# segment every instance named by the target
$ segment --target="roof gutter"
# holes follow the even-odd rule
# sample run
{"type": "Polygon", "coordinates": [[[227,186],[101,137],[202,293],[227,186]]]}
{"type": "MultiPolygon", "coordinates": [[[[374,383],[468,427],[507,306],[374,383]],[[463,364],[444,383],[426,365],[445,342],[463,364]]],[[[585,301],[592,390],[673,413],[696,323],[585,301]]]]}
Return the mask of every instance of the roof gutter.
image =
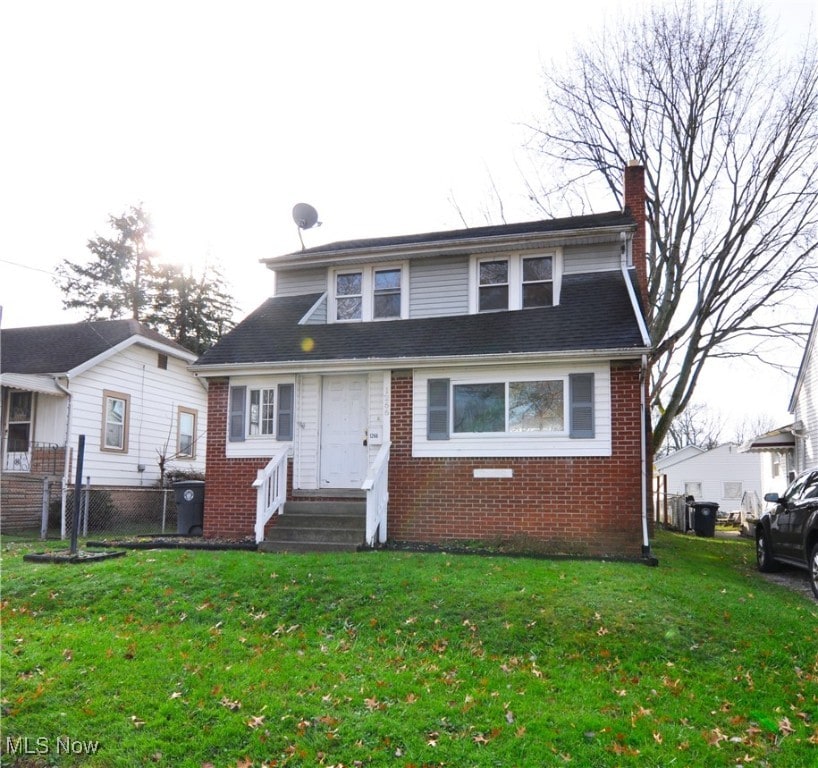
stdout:
{"type": "Polygon", "coordinates": [[[637,359],[648,353],[649,347],[637,347],[595,350],[570,350],[550,352],[522,353],[507,352],[488,355],[461,355],[441,357],[398,357],[338,360],[334,359],[321,359],[312,361],[294,360],[271,362],[216,364],[192,366],[190,370],[197,376],[216,377],[246,374],[256,374],[285,372],[292,373],[303,373],[329,371],[337,372],[410,368],[414,367],[435,368],[472,365],[505,365],[522,363],[587,361],[591,359],[598,360],[612,360],[637,359]]]}

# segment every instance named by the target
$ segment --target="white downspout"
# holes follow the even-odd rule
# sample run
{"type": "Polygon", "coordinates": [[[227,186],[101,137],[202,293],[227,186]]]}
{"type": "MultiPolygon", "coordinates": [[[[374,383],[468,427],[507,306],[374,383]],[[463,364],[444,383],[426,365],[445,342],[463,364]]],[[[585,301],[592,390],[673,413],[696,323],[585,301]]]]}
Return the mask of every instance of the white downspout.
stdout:
{"type": "Polygon", "coordinates": [[[641,509],[643,540],[642,547],[642,557],[651,564],[658,564],[651,554],[649,537],[648,514],[648,484],[647,437],[646,433],[647,417],[646,384],[648,366],[647,361],[647,355],[643,355],[641,364],[640,381],[640,439],[641,461],[641,509]]]}
{"type": "MultiPolygon", "coordinates": [[[[64,446],[64,462],[63,475],[61,485],[61,539],[66,539],[66,513],[68,486],[68,480],[70,472],[70,447],[69,442],[71,433],[72,421],[72,400],[71,393],[68,388],[62,384],[57,376],[52,377],[56,387],[66,395],[67,399],[66,420],[66,424],[64,446]]],[[[69,381],[68,376],[65,381],[69,381]]]]}
{"type": "MultiPolygon", "coordinates": [[[[649,535],[648,516],[648,465],[646,432],[647,420],[647,410],[646,387],[648,364],[647,355],[643,354],[641,358],[640,381],[640,472],[641,478],[640,501],[643,542],[642,543],[642,557],[650,564],[655,565],[659,562],[651,555],[649,535]]],[[[635,289],[628,273],[628,267],[632,245],[632,236],[624,232],[621,235],[621,271],[642,338],[643,345],[649,348],[651,344],[649,333],[638,301],[635,289]]]]}

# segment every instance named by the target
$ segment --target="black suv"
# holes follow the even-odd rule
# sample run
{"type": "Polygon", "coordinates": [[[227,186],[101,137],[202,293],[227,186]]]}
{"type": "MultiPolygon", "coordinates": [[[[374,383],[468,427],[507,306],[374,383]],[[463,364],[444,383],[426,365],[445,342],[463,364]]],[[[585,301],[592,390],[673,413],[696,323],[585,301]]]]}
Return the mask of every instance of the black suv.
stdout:
{"type": "Polygon", "coordinates": [[[763,572],[775,571],[781,562],[808,569],[813,592],[818,599],[818,469],[812,469],[801,474],[793,481],[781,497],[776,493],[767,493],[764,500],[776,505],[763,513],[756,526],[756,552],[758,569],[763,572]]]}

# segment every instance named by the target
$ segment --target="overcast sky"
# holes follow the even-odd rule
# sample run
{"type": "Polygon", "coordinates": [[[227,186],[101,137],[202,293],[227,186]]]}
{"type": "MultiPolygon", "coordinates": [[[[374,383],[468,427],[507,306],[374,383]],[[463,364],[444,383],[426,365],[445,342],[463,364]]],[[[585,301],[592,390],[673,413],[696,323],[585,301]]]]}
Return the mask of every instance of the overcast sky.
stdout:
{"type": "MultiPolygon", "coordinates": [[[[0,85],[4,116],[0,129],[0,302],[3,328],[82,320],[81,314],[65,312],[51,276],[60,260],[85,260],[87,240],[107,232],[107,217],[141,201],[152,216],[158,246],[167,260],[197,263],[209,256],[223,264],[243,317],[271,294],[272,276],[257,260],[300,248],[291,209],[303,200],[317,207],[322,227],[304,233],[307,246],[345,239],[462,227],[458,206],[471,226],[485,223],[482,210],[490,201],[490,176],[502,194],[506,221],[535,218],[525,199],[519,166],[525,166],[525,126],[541,107],[541,69],[595,25],[641,3],[609,0],[466,2],[416,0],[412,2],[316,2],[145,0],[27,0],[4,3],[0,15],[0,85]]],[[[770,13],[790,41],[796,42],[817,8],[815,0],[769,1],[770,13]]],[[[756,396],[784,421],[792,382],[773,375],[756,396]]],[[[723,389],[727,371],[710,386],[723,389]]]]}

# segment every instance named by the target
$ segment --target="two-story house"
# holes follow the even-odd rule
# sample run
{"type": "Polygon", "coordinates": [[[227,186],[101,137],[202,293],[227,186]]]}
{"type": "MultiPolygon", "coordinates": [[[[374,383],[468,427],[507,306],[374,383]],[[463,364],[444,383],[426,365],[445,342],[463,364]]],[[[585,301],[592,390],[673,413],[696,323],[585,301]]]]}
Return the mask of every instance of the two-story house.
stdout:
{"type": "Polygon", "coordinates": [[[648,554],[646,474],[650,461],[645,419],[646,358],[650,345],[641,307],[646,288],[644,170],[635,164],[625,169],[625,210],[601,214],[423,234],[338,242],[262,261],[275,273],[275,294],[196,362],[192,369],[209,382],[208,457],[204,536],[252,536],[274,540],[305,500],[366,503],[366,527],[358,543],[403,542],[505,541],[545,552],[636,557],[648,554]]]}

